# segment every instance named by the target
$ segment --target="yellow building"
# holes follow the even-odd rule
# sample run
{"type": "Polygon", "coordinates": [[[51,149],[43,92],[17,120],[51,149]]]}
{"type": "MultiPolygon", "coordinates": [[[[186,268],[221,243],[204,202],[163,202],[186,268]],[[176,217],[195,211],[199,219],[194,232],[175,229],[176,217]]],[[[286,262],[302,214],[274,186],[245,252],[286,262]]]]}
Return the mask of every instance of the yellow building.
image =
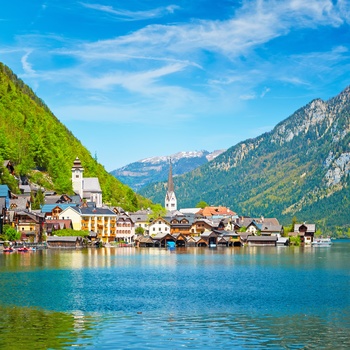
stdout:
{"type": "Polygon", "coordinates": [[[76,207],[67,208],[59,214],[59,218],[65,220],[69,219],[72,221],[73,229],[76,230],[92,231],[97,233],[97,237],[101,239],[104,242],[108,242],[115,241],[116,235],[116,226],[117,216],[114,212],[109,209],[104,208],[76,207]]]}

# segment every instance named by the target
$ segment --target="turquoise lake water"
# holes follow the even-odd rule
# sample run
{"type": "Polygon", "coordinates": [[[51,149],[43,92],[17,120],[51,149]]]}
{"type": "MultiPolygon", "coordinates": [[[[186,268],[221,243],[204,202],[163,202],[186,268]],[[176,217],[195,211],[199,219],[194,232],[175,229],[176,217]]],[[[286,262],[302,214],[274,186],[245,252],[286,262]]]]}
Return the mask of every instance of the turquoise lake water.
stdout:
{"type": "Polygon", "coordinates": [[[184,248],[171,251],[157,248],[109,248],[78,250],[47,250],[28,253],[0,254],[0,349],[57,349],[75,347],[86,349],[268,349],[350,349],[350,240],[338,240],[330,247],[255,247],[233,248],[184,248]]]}

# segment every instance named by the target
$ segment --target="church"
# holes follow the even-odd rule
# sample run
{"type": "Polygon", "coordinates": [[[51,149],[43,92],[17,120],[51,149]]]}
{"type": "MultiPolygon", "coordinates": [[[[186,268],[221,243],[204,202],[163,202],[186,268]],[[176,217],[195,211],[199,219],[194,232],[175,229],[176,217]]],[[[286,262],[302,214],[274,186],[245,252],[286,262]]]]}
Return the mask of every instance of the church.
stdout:
{"type": "Polygon", "coordinates": [[[84,169],[82,166],[81,162],[78,157],[74,161],[72,169],[72,179],[73,191],[80,196],[81,200],[86,200],[86,202],[94,202],[96,207],[102,207],[103,202],[102,199],[102,192],[98,178],[94,177],[95,178],[84,178],[83,175],[84,169]]]}
{"type": "Polygon", "coordinates": [[[176,211],[177,209],[177,201],[176,196],[174,190],[173,178],[172,173],[172,164],[170,159],[170,165],[168,177],[168,187],[167,192],[165,198],[165,209],[168,211],[176,211]]]}

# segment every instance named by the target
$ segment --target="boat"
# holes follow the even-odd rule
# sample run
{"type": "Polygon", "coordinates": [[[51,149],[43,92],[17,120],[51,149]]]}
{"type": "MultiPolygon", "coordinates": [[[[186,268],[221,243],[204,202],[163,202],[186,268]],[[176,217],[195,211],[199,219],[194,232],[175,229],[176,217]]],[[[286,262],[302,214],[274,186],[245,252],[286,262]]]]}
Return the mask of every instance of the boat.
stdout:
{"type": "Polygon", "coordinates": [[[331,246],[332,244],[332,242],[330,238],[319,238],[315,239],[312,243],[311,242],[312,246],[331,246]]]}
{"type": "Polygon", "coordinates": [[[167,248],[171,250],[175,249],[176,247],[176,246],[175,242],[171,241],[167,241],[167,248]]]}
{"type": "Polygon", "coordinates": [[[19,249],[16,251],[21,252],[28,252],[29,250],[29,248],[28,248],[24,246],[24,247],[17,248],[19,249]]]}
{"type": "Polygon", "coordinates": [[[4,248],[3,251],[5,253],[10,253],[14,251],[14,249],[10,247],[6,247],[8,248],[4,248]]]}

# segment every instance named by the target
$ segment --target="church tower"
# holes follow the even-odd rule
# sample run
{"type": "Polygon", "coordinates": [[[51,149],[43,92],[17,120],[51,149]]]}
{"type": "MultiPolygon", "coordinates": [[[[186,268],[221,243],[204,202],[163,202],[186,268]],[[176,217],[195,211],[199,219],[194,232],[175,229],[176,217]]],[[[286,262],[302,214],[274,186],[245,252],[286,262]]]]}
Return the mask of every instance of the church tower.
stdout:
{"type": "Polygon", "coordinates": [[[172,172],[172,165],[171,160],[170,158],[170,163],[168,179],[168,187],[167,192],[165,198],[165,209],[169,211],[173,211],[177,210],[177,200],[175,195],[174,188],[172,172]]]}
{"type": "Polygon", "coordinates": [[[83,199],[83,194],[84,196],[83,189],[83,173],[84,169],[82,166],[81,162],[78,157],[74,160],[74,161],[72,169],[72,182],[73,190],[75,193],[80,195],[81,199],[83,199]]]}

